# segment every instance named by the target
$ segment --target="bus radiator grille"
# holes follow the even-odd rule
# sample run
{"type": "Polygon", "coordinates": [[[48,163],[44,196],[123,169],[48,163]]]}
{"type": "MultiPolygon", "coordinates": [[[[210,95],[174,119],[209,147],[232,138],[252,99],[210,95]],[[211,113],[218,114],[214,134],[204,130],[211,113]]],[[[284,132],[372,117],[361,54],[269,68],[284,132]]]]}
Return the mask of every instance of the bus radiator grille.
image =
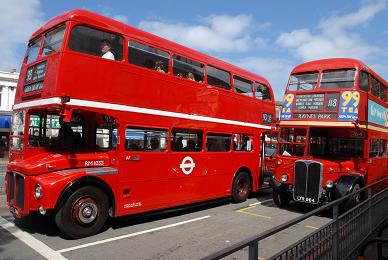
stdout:
{"type": "Polygon", "coordinates": [[[321,195],[322,189],[321,183],[322,181],[322,173],[323,167],[320,163],[312,161],[306,160],[300,160],[295,162],[294,175],[294,200],[308,203],[317,204],[321,195]]]}

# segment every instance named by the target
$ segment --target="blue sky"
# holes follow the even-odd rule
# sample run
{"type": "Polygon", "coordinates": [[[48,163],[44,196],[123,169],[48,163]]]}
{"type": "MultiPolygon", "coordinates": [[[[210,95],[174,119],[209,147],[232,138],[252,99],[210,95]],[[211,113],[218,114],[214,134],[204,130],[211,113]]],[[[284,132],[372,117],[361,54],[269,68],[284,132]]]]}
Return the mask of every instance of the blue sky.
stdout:
{"type": "Polygon", "coordinates": [[[0,40],[0,70],[19,69],[21,60],[24,53],[27,40],[33,31],[46,21],[58,14],[70,9],[81,8],[94,11],[185,45],[240,66],[265,77],[270,81],[277,99],[281,99],[289,73],[294,66],[309,60],[332,57],[354,57],[362,60],[388,80],[388,0],[346,0],[308,1],[304,0],[294,1],[257,1],[253,0],[237,1],[218,0],[208,1],[197,0],[192,2],[171,0],[157,1],[110,1],[84,0],[62,1],[38,0],[3,0],[0,9],[0,31],[2,36],[0,40]]]}

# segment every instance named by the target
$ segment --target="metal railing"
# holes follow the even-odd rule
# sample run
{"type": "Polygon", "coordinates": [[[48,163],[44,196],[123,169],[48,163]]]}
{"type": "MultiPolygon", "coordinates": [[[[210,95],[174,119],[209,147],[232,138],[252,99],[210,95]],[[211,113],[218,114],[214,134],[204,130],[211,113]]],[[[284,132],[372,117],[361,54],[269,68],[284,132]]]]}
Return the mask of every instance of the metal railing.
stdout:
{"type": "Polygon", "coordinates": [[[352,256],[361,244],[388,216],[388,177],[362,188],[358,192],[349,194],[298,217],[264,232],[244,240],[203,258],[203,260],[216,259],[221,259],[248,247],[248,259],[258,259],[258,248],[259,242],[321,212],[329,210],[331,207],[333,214],[333,219],[328,223],[314,232],[281,251],[268,259],[346,259],[352,256]],[[339,214],[340,205],[359,193],[367,198],[363,201],[343,214],[339,214]],[[373,193],[379,187],[385,187],[375,194],[373,193]]]}

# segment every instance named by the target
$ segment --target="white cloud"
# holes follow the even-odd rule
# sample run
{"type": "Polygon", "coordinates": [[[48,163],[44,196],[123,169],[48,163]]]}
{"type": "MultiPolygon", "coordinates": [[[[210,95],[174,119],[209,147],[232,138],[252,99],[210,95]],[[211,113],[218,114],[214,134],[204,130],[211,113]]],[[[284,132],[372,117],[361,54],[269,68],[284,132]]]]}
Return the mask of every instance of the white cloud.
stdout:
{"type": "Polygon", "coordinates": [[[384,10],[387,6],[386,2],[382,1],[374,2],[360,7],[358,11],[341,16],[332,16],[319,22],[318,29],[318,33],[314,33],[308,29],[300,29],[281,34],[277,39],[277,43],[281,46],[287,48],[298,57],[306,61],[315,59],[335,57],[352,57],[365,60],[372,55],[379,53],[379,48],[373,45],[367,43],[358,35],[349,30],[355,27],[365,25],[371,20],[380,12],[384,10]]]}
{"type": "Polygon", "coordinates": [[[252,25],[252,16],[243,14],[238,16],[220,15],[213,15],[200,18],[198,25],[190,25],[179,23],[168,23],[160,21],[144,21],[139,24],[140,28],[149,32],[190,47],[204,51],[225,52],[240,52],[247,51],[250,47],[251,43],[251,39],[249,27],[252,25]]]}
{"type": "Polygon", "coordinates": [[[111,18],[113,19],[121,22],[127,24],[128,22],[128,17],[124,15],[115,15],[111,18]]]}
{"type": "Polygon", "coordinates": [[[0,7],[0,36],[0,69],[8,71],[14,68],[19,69],[21,62],[20,52],[17,47],[26,46],[28,40],[32,33],[36,30],[43,24],[42,15],[40,8],[40,0],[2,0],[0,7]]]}
{"type": "Polygon", "coordinates": [[[232,62],[236,65],[258,74],[266,78],[270,83],[273,89],[275,96],[275,100],[282,100],[283,98],[285,86],[286,86],[289,74],[294,66],[288,61],[283,59],[269,58],[252,57],[248,57],[232,62]]]}
{"type": "Polygon", "coordinates": [[[255,46],[262,49],[266,49],[270,47],[270,45],[267,40],[267,39],[260,37],[256,37],[254,40],[254,42],[255,46]]]}

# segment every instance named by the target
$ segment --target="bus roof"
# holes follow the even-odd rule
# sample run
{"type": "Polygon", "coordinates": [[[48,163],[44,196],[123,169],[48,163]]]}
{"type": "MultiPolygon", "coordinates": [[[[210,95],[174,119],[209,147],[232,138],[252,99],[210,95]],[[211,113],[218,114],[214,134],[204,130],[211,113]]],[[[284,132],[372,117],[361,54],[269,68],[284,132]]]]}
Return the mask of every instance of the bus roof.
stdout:
{"type": "Polygon", "coordinates": [[[388,85],[386,81],[375,72],[366,65],[366,64],[359,60],[351,58],[331,58],[329,59],[324,59],[311,61],[301,64],[297,66],[292,70],[291,74],[296,74],[304,72],[309,72],[323,70],[339,69],[348,68],[355,68],[357,67],[362,69],[373,75],[377,79],[382,82],[386,85],[388,85]]]}
{"type": "Polygon", "coordinates": [[[256,80],[269,86],[270,86],[268,80],[261,76],[250,72],[226,62],[202,53],[152,34],[112,19],[87,10],[75,9],[63,13],[53,18],[33,33],[30,39],[31,40],[35,38],[51,28],[59,24],[69,20],[85,23],[87,25],[93,25],[106,30],[135,38],[139,38],[157,46],[162,46],[175,52],[187,54],[193,58],[220,68],[232,70],[234,74],[251,78],[251,80],[256,80]]]}

